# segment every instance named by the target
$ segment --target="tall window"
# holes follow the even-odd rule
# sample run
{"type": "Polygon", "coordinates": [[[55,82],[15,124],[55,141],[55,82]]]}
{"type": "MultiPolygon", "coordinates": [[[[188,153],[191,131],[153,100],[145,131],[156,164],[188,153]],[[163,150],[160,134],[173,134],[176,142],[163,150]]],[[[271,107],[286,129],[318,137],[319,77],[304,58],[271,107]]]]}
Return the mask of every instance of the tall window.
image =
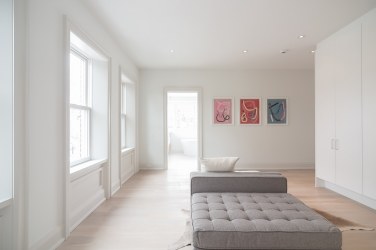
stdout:
{"type": "Polygon", "coordinates": [[[90,127],[91,107],[90,103],[91,99],[90,83],[89,78],[90,66],[90,60],[84,55],[74,48],[71,48],[70,55],[70,162],[71,166],[90,160],[90,127]]]}
{"type": "Polygon", "coordinates": [[[126,107],[126,100],[127,102],[126,95],[126,84],[124,81],[121,85],[121,147],[122,149],[126,148],[126,107]]]}

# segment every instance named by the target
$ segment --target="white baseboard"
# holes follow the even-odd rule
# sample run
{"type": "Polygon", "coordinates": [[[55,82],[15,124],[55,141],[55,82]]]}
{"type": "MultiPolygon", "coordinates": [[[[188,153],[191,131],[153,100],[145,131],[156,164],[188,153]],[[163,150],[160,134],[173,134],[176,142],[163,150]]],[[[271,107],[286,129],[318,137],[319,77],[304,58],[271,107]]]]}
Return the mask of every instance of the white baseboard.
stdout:
{"type": "Polygon", "coordinates": [[[149,167],[142,167],[138,170],[168,170],[165,168],[157,167],[153,167],[147,166],[149,167]]]}
{"type": "Polygon", "coordinates": [[[65,238],[62,238],[56,242],[50,249],[51,250],[56,250],[65,240],[65,238]]]}
{"type": "Polygon", "coordinates": [[[117,181],[112,185],[111,190],[111,196],[113,196],[120,188],[120,183],[121,182],[117,181]]]}
{"type": "Polygon", "coordinates": [[[376,200],[374,200],[363,195],[352,191],[342,187],[335,184],[321,179],[316,177],[315,182],[316,187],[323,187],[331,190],[342,195],[351,199],[366,206],[376,210],[376,200]]]}
{"type": "Polygon", "coordinates": [[[35,243],[30,246],[29,249],[30,250],[37,250],[44,249],[53,250],[57,248],[65,239],[63,236],[63,231],[61,226],[57,226],[49,232],[43,237],[35,243]]]}
{"type": "MultiPolygon", "coordinates": [[[[265,163],[257,164],[251,163],[253,164],[237,164],[235,168],[237,170],[276,170],[303,169],[314,169],[316,164],[312,163],[280,163],[282,164],[276,163],[265,163]]],[[[161,167],[146,165],[148,166],[141,166],[140,170],[166,170],[166,168],[161,167]]]]}
{"type": "Polygon", "coordinates": [[[85,219],[97,208],[106,200],[103,188],[102,190],[98,191],[93,197],[79,207],[74,210],[71,214],[70,223],[70,232],[71,232],[85,219]]]}
{"type": "Polygon", "coordinates": [[[129,171],[128,173],[124,173],[126,174],[122,176],[121,179],[122,179],[121,182],[122,185],[134,175],[133,171],[129,171]]]}

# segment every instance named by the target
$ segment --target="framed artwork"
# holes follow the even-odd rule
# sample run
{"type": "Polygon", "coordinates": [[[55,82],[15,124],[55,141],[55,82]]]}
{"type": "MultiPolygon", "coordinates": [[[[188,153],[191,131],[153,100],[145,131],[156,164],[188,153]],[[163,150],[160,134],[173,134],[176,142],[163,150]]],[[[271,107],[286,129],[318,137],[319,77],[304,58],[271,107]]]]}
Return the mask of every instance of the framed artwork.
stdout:
{"type": "Polygon", "coordinates": [[[232,125],[233,123],[233,112],[234,114],[233,107],[233,99],[224,97],[225,98],[213,98],[213,112],[212,116],[213,124],[216,125],[222,124],[225,125],[232,125]]]}
{"type": "Polygon", "coordinates": [[[239,102],[240,106],[239,111],[239,123],[242,125],[260,125],[261,123],[261,113],[260,104],[261,102],[259,98],[240,98],[239,102]]]}
{"type": "Polygon", "coordinates": [[[286,125],[287,125],[287,116],[288,112],[287,105],[287,98],[268,98],[266,107],[267,109],[267,124],[286,125]]]}

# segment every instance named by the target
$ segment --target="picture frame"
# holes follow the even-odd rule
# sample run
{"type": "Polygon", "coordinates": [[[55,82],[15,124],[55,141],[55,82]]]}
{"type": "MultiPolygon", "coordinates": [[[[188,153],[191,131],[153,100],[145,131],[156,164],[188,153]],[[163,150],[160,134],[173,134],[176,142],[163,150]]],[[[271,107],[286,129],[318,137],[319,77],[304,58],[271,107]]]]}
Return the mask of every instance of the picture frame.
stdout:
{"type": "Polygon", "coordinates": [[[234,123],[234,105],[233,98],[231,97],[213,97],[212,102],[212,124],[215,125],[233,125],[234,123]]]}
{"type": "Polygon", "coordinates": [[[239,110],[238,117],[239,125],[261,125],[262,121],[262,103],[261,98],[253,97],[241,97],[238,102],[239,106],[239,110]]]}
{"type": "Polygon", "coordinates": [[[288,107],[288,99],[285,97],[274,97],[272,98],[267,98],[266,101],[266,123],[269,125],[288,125],[288,116],[289,112],[288,107]]]}

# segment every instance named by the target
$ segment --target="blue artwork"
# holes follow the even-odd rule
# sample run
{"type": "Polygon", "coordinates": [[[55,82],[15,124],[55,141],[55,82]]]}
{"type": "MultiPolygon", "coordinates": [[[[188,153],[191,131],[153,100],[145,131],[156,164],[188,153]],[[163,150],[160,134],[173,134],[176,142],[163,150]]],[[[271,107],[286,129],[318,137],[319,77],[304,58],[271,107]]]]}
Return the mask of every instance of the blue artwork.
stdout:
{"type": "Polygon", "coordinates": [[[274,99],[267,99],[267,124],[287,124],[287,99],[283,98],[274,99]]]}

